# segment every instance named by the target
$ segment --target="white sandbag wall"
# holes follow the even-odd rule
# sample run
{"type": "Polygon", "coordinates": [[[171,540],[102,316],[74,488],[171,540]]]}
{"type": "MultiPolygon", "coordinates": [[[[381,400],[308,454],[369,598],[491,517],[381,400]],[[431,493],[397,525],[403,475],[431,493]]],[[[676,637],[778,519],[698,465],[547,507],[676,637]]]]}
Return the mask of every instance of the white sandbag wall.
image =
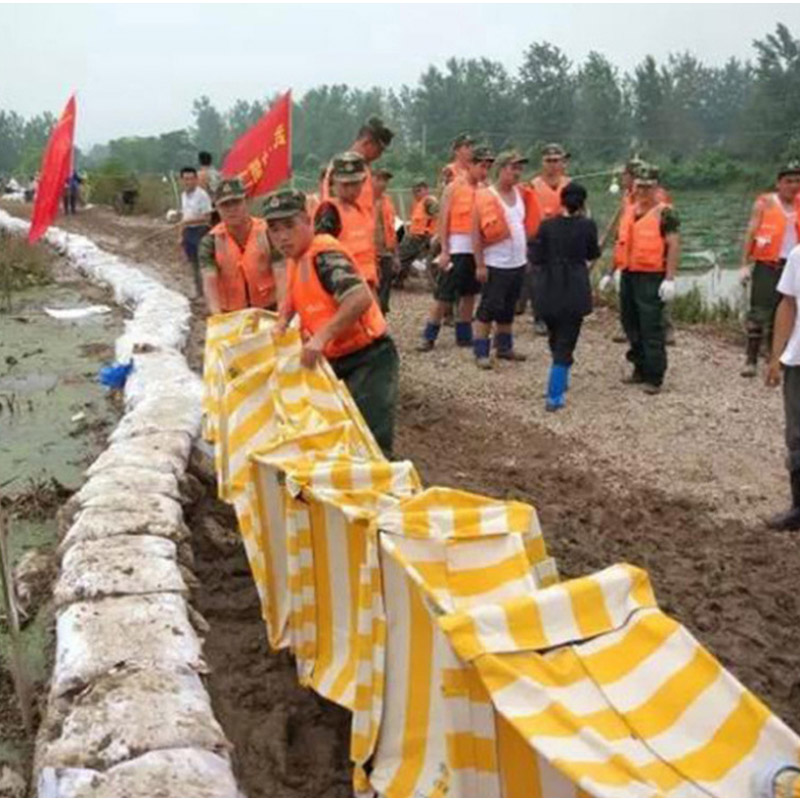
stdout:
{"type": "MultiPolygon", "coordinates": [[[[38,736],[34,771],[40,796],[239,796],[229,758],[230,746],[214,716],[201,676],[205,670],[200,639],[191,621],[198,618],[187,602],[191,580],[191,553],[181,507],[189,453],[200,426],[202,382],[189,368],[181,352],[187,337],[191,311],[188,300],[85,238],[52,227],[45,239],[90,279],[111,286],[118,302],[134,311],[116,345],[117,362],[134,361],[125,389],[126,413],[111,437],[110,446],[87,471],[88,480],[64,510],[68,525],[59,547],[61,566],[54,592],[57,637],[55,662],[46,715],[38,736]]],[[[0,210],[0,227],[25,236],[29,224],[0,210]]]]}

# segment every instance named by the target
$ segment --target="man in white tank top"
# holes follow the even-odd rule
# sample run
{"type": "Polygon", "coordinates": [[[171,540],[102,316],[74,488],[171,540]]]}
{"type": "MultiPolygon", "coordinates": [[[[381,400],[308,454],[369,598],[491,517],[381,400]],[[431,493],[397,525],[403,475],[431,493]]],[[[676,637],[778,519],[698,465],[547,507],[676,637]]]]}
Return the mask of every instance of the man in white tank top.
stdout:
{"type": "Polygon", "coordinates": [[[496,161],[497,181],[476,201],[473,219],[473,246],[476,264],[476,278],[482,284],[481,297],[473,325],[473,347],[478,367],[489,370],[494,366],[490,356],[490,335],[493,322],[495,326],[494,346],[496,358],[514,361],[524,361],[526,357],[514,350],[512,330],[516,304],[522,290],[527,260],[525,220],[525,205],[522,194],[518,187],[524,165],[529,161],[513,149],[499,155],[496,161]]]}

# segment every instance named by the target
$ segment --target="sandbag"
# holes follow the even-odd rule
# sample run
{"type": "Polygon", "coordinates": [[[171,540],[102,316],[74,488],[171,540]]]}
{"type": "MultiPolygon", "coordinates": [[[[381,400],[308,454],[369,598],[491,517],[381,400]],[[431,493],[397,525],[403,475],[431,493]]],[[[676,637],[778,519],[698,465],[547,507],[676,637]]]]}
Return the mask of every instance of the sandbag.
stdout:
{"type": "Polygon", "coordinates": [[[123,467],[113,470],[107,470],[102,473],[91,477],[75,495],[75,500],[83,507],[92,499],[114,493],[132,493],[136,495],[148,495],[153,494],[162,495],[180,501],[181,497],[175,476],[141,468],[123,467]]]}
{"type": "Polygon", "coordinates": [[[205,672],[207,668],[202,658],[200,642],[189,620],[185,601],[177,594],[164,593],[137,596],[108,598],[96,601],[73,603],[59,612],[56,623],[57,641],[52,686],[54,698],[82,689],[107,672],[122,665],[171,671],[192,671],[205,672]]]}
{"type": "Polygon", "coordinates": [[[155,751],[118,765],[105,772],[89,769],[63,769],[45,768],[38,775],[38,797],[240,797],[228,758],[195,748],[155,751]]]}
{"type": "Polygon", "coordinates": [[[102,675],[85,691],[66,702],[51,704],[40,735],[37,763],[48,767],[91,766],[104,770],[147,751],[192,747],[223,754],[230,750],[230,745],[214,717],[208,697],[199,677],[193,673],[172,673],[162,670],[142,670],[125,668],[102,675]]]}
{"type": "Polygon", "coordinates": [[[123,468],[136,468],[147,469],[161,473],[171,474],[178,478],[182,475],[185,470],[186,465],[184,461],[170,453],[154,451],[149,448],[143,448],[132,444],[138,440],[131,440],[114,444],[103,452],[86,470],[87,478],[108,471],[123,468]]]}
{"type": "Polygon", "coordinates": [[[53,592],[54,603],[58,607],[83,600],[122,595],[136,595],[163,592],[177,592],[188,596],[188,590],[177,562],[177,549],[175,543],[167,539],[149,535],[131,536],[124,535],[105,540],[80,542],[66,552],[62,561],[61,570],[53,592]]]}

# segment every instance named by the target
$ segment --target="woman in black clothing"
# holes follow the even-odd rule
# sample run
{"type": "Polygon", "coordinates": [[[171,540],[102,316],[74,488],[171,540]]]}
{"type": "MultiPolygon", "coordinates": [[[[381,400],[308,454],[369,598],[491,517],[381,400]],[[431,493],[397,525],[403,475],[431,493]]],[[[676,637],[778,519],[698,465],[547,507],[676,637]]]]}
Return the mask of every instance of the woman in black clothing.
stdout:
{"type": "Polygon", "coordinates": [[[529,256],[533,267],[536,310],[547,326],[552,362],[549,376],[546,405],[547,411],[555,411],[565,406],[565,393],[569,387],[569,375],[573,360],[573,354],[581,329],[583,317],[592,312],[592,295],[589,274],[591,263],[600,256],[596,223],[585,216],[586,189],[573,182],[564,187],[561,194],[564,215],[543,221],[530,245],[529,256]]]}

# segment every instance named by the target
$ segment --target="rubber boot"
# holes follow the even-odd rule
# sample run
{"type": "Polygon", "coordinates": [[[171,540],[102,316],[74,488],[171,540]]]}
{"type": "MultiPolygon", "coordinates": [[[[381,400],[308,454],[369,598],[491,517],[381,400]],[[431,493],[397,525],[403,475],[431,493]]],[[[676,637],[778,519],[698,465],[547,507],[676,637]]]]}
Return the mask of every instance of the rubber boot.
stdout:
{"type": "Polygon", "coordinates": [[[472,326],[471,322],[459,321],[455,323],[455,333],[456,345],[460,347],[472,347],[472,326]]]}
{"type": "Polygon", "coordinates": [[[441,327],[439,323],[427,322],[423,334],[422,342],[417,346],[416,350],[419,352],[427,352],[433,349],[441,327]]]}
{"type": "Polygon", "coordinates": [[[792,499],[792,508],[785,512],[776,515],[769,520],[767,524],[770,529],[778,531],[795,531],[800,530],[800,469],[790,473],[790,480],[792,499]]]}
{"type": "Polygon", "coordinates": [[[564,389],[565,393],[569,391],[570,387],[571,375],[571,371],[572,365],[568,365],[566,368],[566,373],[564,389]]]}
{"type": "Polygon", "coordinates": [[[750,336],[747,341],[746,356],[746,361],[745,365],[740,373],[742,377],[755,377],[757,374],[757,364],[761,341],[760,338],[750,336]]]}
{"type": "Polygon", "coordinates": [[[473,346],[476,362],[476,366],[481,369],[493,369],[493,364],[490,358],[490,340],[487,338],[480,339],[476,338],[473,342],[473,346]]]}
{"type": "Polygon", "coordinates": [[[500,359],[520,362],[528,360],[524,354],[518,353],[514,350],[513,343],[513,335],[510,333],[497,333],[494,338],[494,342],[497,358],[500,359]]]}
{"type": "Polygon", "coordinates": [[[547,411],[554,412],[564,407],[565,403],[565,388],[568,368],[564,365],[558,364],[552,364],[550,369],[546,403],[545,407],[547,411]]]}

